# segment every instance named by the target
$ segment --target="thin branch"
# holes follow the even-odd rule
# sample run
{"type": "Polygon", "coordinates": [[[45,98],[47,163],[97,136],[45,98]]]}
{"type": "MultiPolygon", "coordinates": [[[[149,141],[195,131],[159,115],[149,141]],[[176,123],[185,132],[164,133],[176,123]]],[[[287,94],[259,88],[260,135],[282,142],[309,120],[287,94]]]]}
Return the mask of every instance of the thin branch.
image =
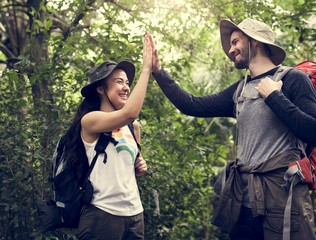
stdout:
{"type": "MultiPolygon", "coordinates": [[[[64,40],[66,40],[69,36],[72,31],[76,28],[80,21],[80,19],[81,21],[86,14],[87,10],[87,9],[82,10],[84,11],[79,12],[79,13],[73,20],[68,28],[63,31],[64,40]]],[[[91,7],[96,0],[89,0],[85,6],[83,7],[91,7]]]]}
{"type": "Polygon", "coordinates": [[[104,2],[112,3],[112,4],[116,6],[120,9],[121,9],[130,14],[132,13],[132,10],[127,8],[124,6],[118,3],[113,0],[105,0],[104,2]]]}
{"type": "Polygon", "coordinates": [[[67,26],[67,23],[61,18],[56,14],[54,13],[53,12],[51,16],[50,14],[50,19],[52,20],[53,24],[53,28],[56,28],[54,29],[58,28],[62,30],[63,32],[67,26]]]}
{"type": "Polygon", "coordinates": [[[8,58],[14,58],[15,56],[7,47],[0,42],[0,51],[8,58]]]}
{"type": "MultiPolygon", "coordinates": [[[[76,29],[79,23],[83,18],[86,14],[87,10],[87,7],[91,7],[95,2],[97,0],[89,0],[84,7],[84,10],[80,11],[76,17],[73,20],[69,26],[69,27],[64,29],[61,27],[63,38],[64,36],[64,41],[61,42],[57,48],[58,49],[62,49],[63,46],[66,41],[69,37],[71,33],[72,32],[76,29]]],[[[56,60],[58,51],[57,50],[52,58],[53,62],[54,61],[56,60]]]]}

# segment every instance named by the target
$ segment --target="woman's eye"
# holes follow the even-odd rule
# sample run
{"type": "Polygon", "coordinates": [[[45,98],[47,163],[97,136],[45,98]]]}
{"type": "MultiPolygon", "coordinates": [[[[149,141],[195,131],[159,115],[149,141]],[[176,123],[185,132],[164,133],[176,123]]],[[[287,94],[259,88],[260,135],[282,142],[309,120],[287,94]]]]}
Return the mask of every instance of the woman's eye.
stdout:
{"type": "Polygon", "coordinates": [[[115,79],[115,81],[116,83],[121,85],[125,83],[127,85],[129,85],[129,81],[119,78],[115,79]]]}

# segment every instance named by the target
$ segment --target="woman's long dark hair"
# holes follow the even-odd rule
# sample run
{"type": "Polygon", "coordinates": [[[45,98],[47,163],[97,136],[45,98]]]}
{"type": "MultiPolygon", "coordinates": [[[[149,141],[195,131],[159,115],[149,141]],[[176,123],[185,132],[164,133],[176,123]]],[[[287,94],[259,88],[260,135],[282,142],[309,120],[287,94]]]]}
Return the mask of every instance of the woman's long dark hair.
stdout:
{"type": "Polygon", "coordinates": [[[88,160],[86,154],[85,148],[81,138],[81,120],[84,115],[92,111],[100,110],[100,100],[98,96],[94,98],[85,98],[79,106],[70,126],[67,133],[67,138],[65,146],[65,157],[66,167],[70,167],[74,172],[76,176],[81,181],[83,180],[89,166],[88,160]]]}

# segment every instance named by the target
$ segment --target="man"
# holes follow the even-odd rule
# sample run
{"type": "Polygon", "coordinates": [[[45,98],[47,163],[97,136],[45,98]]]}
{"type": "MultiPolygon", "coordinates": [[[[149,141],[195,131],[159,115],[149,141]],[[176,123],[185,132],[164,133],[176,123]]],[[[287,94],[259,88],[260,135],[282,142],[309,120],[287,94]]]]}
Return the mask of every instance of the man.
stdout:
{"type": "Polygon", "coordinates": [[[316,239],[313,230],[313,223],[314,219],[312,206],[307,184],[298,183],[294,188],[290,215],[284,218],[284,212],[289,193],[283,186],[284,182],[284,174],[290,163],[303,157],[305,144],[316,145],[316,94],[307,76],[303,73],[296,70],[289,71],[282,80],[277,82],[272,79],[286,55],[285,51],[274,42],[274,34],[270,27],[263,23],[252,19],[245,19],[238,25],[228,20],[221,20],[220,25],[221,42],[225,53],[234,62],[236,69],[249,69],[250,75],[228,87],[219,93],[198,97],[187,93],[176,84],[160,65],[157,52],[152,41],[154,51],[153,75],[164,93],[173,104],[184,114],[199,117],[232,117],[237,119],[237,159],[229,168],[229,175],[221,193],[220,204],[214,214],[212,223],[228,231],[231,239],[245,240],[276,239],[316,239]],[[288,224],[287,228],[283,227],[288,224]]]}

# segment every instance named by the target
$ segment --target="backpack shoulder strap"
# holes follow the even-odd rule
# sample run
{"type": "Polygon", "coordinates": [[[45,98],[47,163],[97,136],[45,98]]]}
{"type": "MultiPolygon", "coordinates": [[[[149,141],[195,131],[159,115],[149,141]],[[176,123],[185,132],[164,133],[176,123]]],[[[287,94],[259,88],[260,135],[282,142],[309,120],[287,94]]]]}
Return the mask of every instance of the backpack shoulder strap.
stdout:
{"type": "Polygon", "coordinates": [[[236,104],[237,102],[239,97],[242,96],[243,92],[245,88],[245,86],[248,80],[248,74],[245,74],[243,80],[240,80],[233,96],[233,99],[236,104]]]}
{"type": "Polygon", "coordinates": [[[140,152],[141,150],[141,146],[138,142],[135,135],[134,130],[133,122],[132,122],[128,124],[128,126],[136,143],[139,150],[140,152]]]}
{"type": "MultiPolygon", "coordinates": [[[[274,74],[272,78],[275,81],[279,81],[292,69],[293,69],[292,67],[284,66],[280,66],[276,72],[274,74]]],[[[238,98],[241,94],[244,87],[246,83],[246,77],[244,80],[240,80],[236,90],[234,98],[238,99],[238,98]]]]}
{"type": "MultiPolygon", "coordinates": [[[[101,134],[95,147],[96,154],[93,159],[91,163],[87,172],[85,180],[87,180],[91,173],[93,169],[96,162],[97,158],[100,153],[104,153],[104,158],[103,162],[106,163],[107,159],[107,154],[105,151],[105,150],[107,146],[110,142],[116,145],[119,143],[112,137],[112,131],[108,132],[106,132],[101,134]]],[[[138,154],[136,155],[138,156],[141,149],[141,147],[139,143],[137,141],[134,131],[133,123],[129,123],[128,126],[136,143],[139,150],[138,154]]]]}
{"type": "Polygon", "coordinates": [[[96,152],[96,154],[93,159],[86,174],[85,181],[84,181],[85,183],[88,179],[95,165],[97,159],[100,153],[104,153],[104,161],[102,162],[106,163],[107,155],[105,151],[106,148],[109,143],[112,142],[115,146],[118,142],[112,137],[112,132],[106,132],[101,134],[94,149],[96,152]]]}
{"type": "Polygon", "coordinates": [[[276,72],[274,74],[272,78],[273,80],[277,82],[278,81],[282,80],[285,75],[292,69],[293,69],[292,67],[284,66],[280,66],[276,72]]]}
{"type": "Polygon", "coordinates": [[[240,98],[242,90],[245,84],[244,80],[240,80],[240,81],[235,92],[236,96],[235,96],[237,100],[239,96],[240,98]]]}
{"type": "MultiPolygon", "coordinates": [[[[106,163],[107,157],[105,150],[107,146],[110,142],[116,145],[119,143],[112,137],[112,132],[106,132],[101,134],[100,135],[100,136],[95,147],[96,154],[93,159],[90,165],[85,178],[85,182],[87,181],[94,167],[99,154],[102,153],[104,153],[104,158],[103,162],[106,163]]],[[[137,141],[134,132],[133,124],[131,122],[128,126],[132,134],[139,149],[140,152],[141,148],[141,147],[139,143],[137,141]]]]}

